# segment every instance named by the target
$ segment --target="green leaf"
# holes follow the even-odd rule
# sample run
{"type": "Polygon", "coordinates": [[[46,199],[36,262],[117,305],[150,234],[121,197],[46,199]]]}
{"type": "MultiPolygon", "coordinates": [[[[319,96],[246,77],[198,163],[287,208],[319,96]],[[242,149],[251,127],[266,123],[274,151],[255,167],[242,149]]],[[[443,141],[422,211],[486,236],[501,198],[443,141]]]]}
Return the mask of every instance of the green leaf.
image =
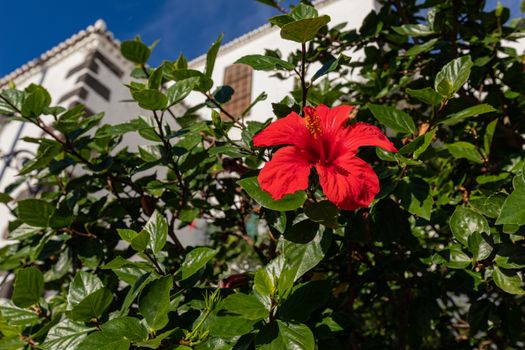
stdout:
{"type": "Polygon", "coordinates": [[[498,119],[496,118],[487,125],[485,133],[483,139],[483,148],[487,156],[490,154],[492,142],[494,135],[496,127],[497,127],[498,119]]]}
{"type": "Polygon", "coordinates": [[[159,91],[150,89],[143,89],[141,90],[132,91],[132,96],[138,103],[140,107],[149,110],[163,110],[167,108],[168,102],[168,98],[164,94],[159,91]]]}
{"type": "Polygon", "coordinates": [[[130,340],[126,338],[122,338],[115,337],[111,334],[106,332],[98,331],[92,333],[85,338],[79,345],[75,350],[128,350],[130,347],[130,340]]]}
{"type": "Polygon", "coordinates": [[[253,54],[244,56],[238,59],[235,63],[240,64],[245,64],[251,66],[254,70],[263,71],[267,71],[278,70],[282,69],[290,71],[294,69],[295,65],[279,58],[270,56],[260,55],[253,54]]]}
{"type": "Polygon", "coordinates": [[[198,85],[200,81],[198,77],[193,77],[185,79],[178,81],[167,89],[166,93],[168,100],[167,106],[170,107],[180,102],[186,98],[194,88],[198,85]]]}
{"type": "Polygon", "coordinates": [[[138,306],[139,304],[139,311],[146,320],[149,327],[153,330],[158,330],[165,327],[169,320],[168,316],[170,300],[170,291],[173,286],[173,276],[164,276],[150,283],[145,287],[140,296],[138,306]]]}
{"type": "Polygon", "coordinates": [[[460,141],[447,145],[447,148],[451,154],[454,158],[459,159],[464,158],[476,163],[480,164],[484,163],[481,155],[477,149],[473,144],[467,142],[461,141],[460,141]]]}
{"type": "Polygon", "coordinates": [[[421,37],[430,35],[434,34],[434,31],[426,25],[420,24],[404,24],[406,25],[392,27],[392,29],[396,32],[401,35],[416,37],[421,37]]]}
{"type": "Polygon", "coordinates": [[[290,323],[277,320],[264,326],[256,336],[255,341],[255,348],[259,350],[314,350],[315,346],[315,342],[314,337],[310,329],[306,325],[302,324],[290,323]]]}
{"type": "Polygon", "coordinates": [[[222,32],[216,40],[212,45],[208,51],[207,53],[206,60],[205,75],[210,78],[211,78],[213,71],[217,55],[222,41],[223,36],[222,32]]]}
{"type": "Polygon", "coordinates": [[[410,153],[413,153],[413,158],[416,159],[427,150],[431,143],[436,133],[437,129],[432,129],[423,135],[419,136],[411,142],[407,144],[400,149],[399,148],[398,154],[402,155],[410,153]]]}
{"type": "Polygon", "coordinates": [[[228,103],[226,102],[230,101],[235,92],[233,88],[231,86],[226,85],[218,87],[214,93],[214,97],[217,102],[221,104],[228,103]]]}
{"type": "Polygon", "coordinates": [[[475,232],[468,236],[468,242],[467,246],[469,250],[472,254],[475,260],[483,260],[489,257],[493,249],[492,245],[490,243],[486,234],[482,234],[478,232],[475,232]]]}
{"type": "Polygon", "coordinates": [[[453,125],[462,121],[467,118],[474,116],[497,111],[493,107],[487,104],[480,104],[475,106],[469,107],[459,112],[446,116],[445,119],[440,122],[440,124],[447,125],[453,125]]]}
{"type": "Polygon", "coordinates": [[[0,191],[0,203],[5,203],[3,204],[11,202],[13,199],[12,197],[5,193],[1,193],[0,191]]]}
{"type": "MultiPolygon", "coordinates": [[[[294,18],[289,15],[278,15],[268,19],[268,21],[272,24],[277,26],[281,28],[285,25],[294,21],[294,18]]],[[[255,0],[258,1],[260,0],[255,0]]],[[[272,0],[267,0],[270,1],[272,0]]]]}
{"type": "Polygon", "coordinates": [[[139,39],[132,41],[126,41],[122,42],[120,47],[122,55],[127,59],[137,64],[141,65],[146,63],[151,53],[151,49],[139,40],[139,39]]]}
{"type": "Polygon", "coordinates": [[[44,280],[42,272],[35,267],[28,267],[17,271],[14,286],[12,300],[14,304],[20,307],[29,307],[34,304],[38,303],[42,294],[44,286],[44,280]]]}
{"type": "Polygon", "coordinates": [[[111,303],[113,298],[112,294],[109,290],[105,288],[99,278],[95,275],[82,271],[78,271],[70,286],[67,299],[67,314],[69,318],[75,321],[88,321],[94,318],[99,318],[111,303]]]}
{"type": "Polygon", "coordinates": [[[319,78],[329,73],[334,71],[343,63],[347,63],[350,61],[350,57],[347,56],[343,54],[341,54],[337,59],[333,58],[325,62],[314,75],[311,80],[313,82],[319,78]]]}
{"type": "Polygon", "coordinates": [[[40,116],[44,111],[45,108],[49,106],[51,102],[51,98],[47,90],[38,85],[32,84],[25,89],[26,94],[24,99],[22,103],[22,107],[21,111],[23,116],[31,118],[35,118],[40,116]]]}
{"type": "Polygon", "coordinates": [[[168,234],[168,224],[165,218],[156,210],[154,212],[144,227],[144,230],[149,233],[150,238],[149,241],[149,246],[155,254],[159,253],[163,248],[165,246],[168,234]]]}
{"type": "Polygon", "coordinates": [[[273,279],[264,268],[259,268],[256,272],[254,278],[254,282],[253,289],[255,297],[269,310],[271,309],[272,305],[272,297],[276,291],[273,279]]]}
{"type": "Polygon", "coordinates": [[[509,224],[520,225],[525,225],[525,186],[518,186],[506,199],[501,209],[501,212],[496,221],[496,225],[509,224]]]}
{"type": "Polygon", "coordinates": [[[311,18],[303,19],[291,22],[284,25],[281,30],[281,37],[284,39],[290,40],[301,43],[305,43],[315,38],[320,29],[327,24],[330,20],[329,16],[324,15],[316,18],[311,18]]]}
{"type": "Polygon", "coordinates": [[[55,211],[55,207],[49,203],[43,200],[37,199],[26,199],[17,202],[17,214],[20,220],[25,223],[31,226],[38,227],[49,227],[49,222],[55,211]]]}
{"type": "Polygon", "coordinates": [[[311,313],[324,305],[329,299],[331,289],[329,281],[309,281],[309,282],[296,286],[295,286],[279,308],[278,310],[280,318],[290,321],[301,322],[306,322],[309,318],[311,313]]]}
{"type": "Polygon", "coordinates": [[[213,336],[228,338],[237,337],[249,333],[253,330],[254,326],[258,321],[248,320],[244,318],[237,316],[219,316],[213,315],[206,320],[206,324],[209,331],[213,336]]]}
{"type": "Polygon", "coordinates": [[[432,88],[431,87],[427,87],[423,89],[413,89],[407,88],[406,90],[407,94],[425,103],[430,105],[435,106],[439,105],[443,100],[443,97],[439,94],[432,88]]]}
{"type": "Polygon", "coordinates": [[[284,286],[290,286],[303,275],[317,265],[323,259],[329,248],[332,240],[331,230],[320,227],[313,238],[308,243],[297,243],[286,240],[282,241],[282,249],[284,260],[283,272],[279,278],[279,293],[284,293],[287,291],[281,288],[284,286]]]}
{"type": "Polygon", "coordinates": [[[490,234],[490,229],[487,220],[483,216],[472,210],[461,206],[457,206],[450,219],[449,225],[454,236],[457,240],[465,246],[468,246],[468,239],[474,232],[490,234]]]}
{"type": "Polygon", "coordinates": [[[147,85],[148,89],[158,90],[162,83],[163,73],[163,66],[160,66],[154,70],[150,75],[148,79],[148,83],[147,85]]]}
{"type": "Polygon", "coordinates": [[[229,295],[229,296],[222,301],[222,308],[224,309],[229,313],[237,314],[243,318],[250,320],[261,320],[266,318],[270,315],[264,304],[262,304],[255,296],[239,293],[229,295]]]}
{"type": "Polygon", "coordinates": [[[442,69],[436,76],[434,86],[435,90],[443,96],[449,98],[461,88],[469,78],[471,69],[473,64],[470,56],[464,56],[453,60],[445,65],[442,69]]]}
{"type": "Polygon", "coordinates": [[[148,338],[148,331],[142,324],[138,318],[127,316],[124,317],[116,318],[110,320],[105,323],[100,327],[102,331],[107,333],[116,338],[126,338],[134,342],[139,342],[144,340],[148,338]]]}
{"type": "Polygon", "coordinates": [[[405,53],[405,56],[416,56],[422,53],[430,50],[433,49],[436,44],[439,40],[438,38],[434,38],[425,43],[417,45],[414,45],[408,49],[405,53]]]}
{"type": "Polygon", "coordinates": [[[137,251],[141,252],[145,250],[149,243],[150,235],[147,231],[143,230],[135,237],[132,239],[130,243],[132,248],[137,251]]]}
{"type": "Polygon", "coordinates": [[[395,191],[396,195],[400,198],[402,207],[409,212],[430,221],[432,208],[434,203],[429,185],[427,182],[419,178],[413,177],[402,181],[398,184],[395,191]]]}
{"type": "Polygon", "coordinates": [[[79,344],[83,341],[88,333],[96,329],[95,327],[90,327],[86,326],[82,323],[78,323],[64,318],[64,320],[50,328],[44,343],[40,345],[43,349],[50,350],[67,350],[76,349],[79,344]]]}
{"type": "Polygon", "coordinates": [[[396,131],[404,133],[413,133],[417,130],[414,122],[412,118],[406,113],[402,111],[392,107],[382,105],[370,104],[368,106],[374,117],[380,122],[384,125],[396,131]]]}
{"type": "Polygon", "coordinates": [[[324,200],[319,202],[307,202],[304,206],[304,213],[313,221],[319,223],[323,225],[331,228],[335,228],[339,226],[338,220],[339,212],[338,208],[331,202],[327,200],[324,200]]]}
{"type": "Polygon", "coordinates": [[[463,252],[459,246],[455,245],[452,245],[448,250],[448,258],[446,264],[447,267],[455,269],[463,269],[469,265],[471,264],[471,259],[468,255],[463,252]]]}
{"type": "Polygon", "coordinates": [[[9,301],[0,305],[0,312],[1,316],[5,319],[10,326],[20,326],[27,327],[35,325],[40,322],[40,318],[34,311],[22,308],[16,306],[9,301]]]}
{"type": "Polygon", "coordinates": [[[186,256],[181,266],[174,275],[178,276],[182,281],[190,277],[196,273],[208,263],[219,251],[206,247],[197,247],[189,252],[186,256]]]}
{"type": "Polygon", "coordinates": [[[293,7],[293,8],[289,15],[291,17],[295,20],[314,18],[318,17],[318,11],[313,6],[307,5],[303,3],[300,3],[293,7]]]}
{"type": "Polygon", "coordinates": [[[503,244],[497,252],[494,261],[497,265],[499,267],[506,269],[521,269],[525,268],[525,249],[522,247],[509,244],[503,244]]]}
{"type": "Polygon", "coordinates": [[[495,265],[492,277],[496,285],[504,291],[510,294],[523,295],[525,294],[525,290],[522,289],[522,280],[520,276],[516,271],[512,271],[502,270],[495,265]]]}
{"type": "Polygon", "coordinates": [[[302,206],[307,197],[305,191],[301,190],[291,194],[286,195],[282,198],[278,200],[274,200],[269,193],[261,189],[257,177],[250,177],[239,180],[238,183],[248,194],[253,199],[262,206],[269,209],[279,211],[289,211],[294,210],[302,206]]]}

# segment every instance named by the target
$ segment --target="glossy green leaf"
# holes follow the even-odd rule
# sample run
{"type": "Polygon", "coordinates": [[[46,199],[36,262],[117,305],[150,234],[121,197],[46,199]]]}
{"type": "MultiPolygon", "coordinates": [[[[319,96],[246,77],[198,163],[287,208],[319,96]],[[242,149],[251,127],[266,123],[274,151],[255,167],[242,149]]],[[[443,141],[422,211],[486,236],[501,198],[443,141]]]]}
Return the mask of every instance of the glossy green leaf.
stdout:
{"type": "Polygon", "coordinates": [[[280,318],[285,320],[299,322],[306,322],[309,318],[312,312],[323,306],[328,300],[330,296],[330,283],[327,281],[311,281],[294,287],[290,293],[281,305],[278,310],[280,318]]]}
{"type": "Polygon", "coordinates": [[[501,212],[496,221],[496,224],[506,224],[525,225],[525,186],[519,186],[507,197],[501,209],[501,212]]]}
{"type": "Polygon", "coordinates": [[[271,300],[276,291],[274,281],[274,276],[270,276],[267,271],[263,268],[259,268],[256,272],[254,278],[254,282],[253,289],[255,297],[270,311],[272,304],[271,300]]]}
{"type": "Polygon", "coordinates": [[[306,193],[302,190],[285,196],[279,200],[274,200],[269,193],[261,189],[257,177],[248,177],[250,178],[245,178],[238,181],[239,185],[247,192],[249,196],[262,206],[269,209],[280,211],[290,211],[301,207],[306,199],[306,193]]]}
{"type": "Polygon", "coordinates": [[[211,334],[215,336],[227,338],[237,337],[249,333],[253,330],[254,326],[258,321],[250,320],[237,316],[232,316],[226,315],[224,316],[212,316],[206,321],[207,327],[211,334]]]}
{"type": "Polygon", "coordinates": [[[468,239],[474,232],[483,233],[490,233],[490,229],[487,220],[483,216],[472,210],[458,205],[450,218],[450,222],[449,223],[451,231],[456,239],[465,246],[468,246],[468,239]]]}
{"type": "Polygon", "coordinates": [[[319,17],[313,18],[302,19],[285,24],[281,29],[281,37],[284,39],[290,40],[301,43],[305,43],[315,38],[320,29],[327,24],[330,20],[329,16],[324,15],[319,17]]]}
{"type": "MultiPolygon", "coordinates": [[[[283,272],[279,278],[279,287],[291,285],[293,282],[297,281],[300,277],[313,268],[323,259],[330,246],[332,238],[331,230],[321,227],[316,233],[313,239],[305,243],[297,243],[287,240],[283,241],[282,250],[285,262],[284,261],[283,272]]],[[[286,292],[280,288],[279,293],[286,292]]]]}
{"type": "Polygon", "coordinates": [[[198,85],[200,81],[198,77],[193,77],[185,79],[178,81],[167,89],[166,94],[168,101],[167,106],[170,107],[180,102],[186,98],[194,88],[198,85]]]}
{"type": "Polygon", "coordinates": [[[414,122],[412,118],[406,113],[402,111],[392,107],[382,105],[370,104],[368,106],[374,117],[380,122],[384,125],[396,131],[404,133],[413,133],[417,130],[414,122]]]}
{"type": "Polygon", "coordinates": [[[473,116],[484,114],[496,111],[493,107],[487,104],[482,104],[470,107],[469,107],[459,112],[446,116],[445,119],[440,122],[440,124],[447,125],[453,125],[473,116]]]}
{"type": "Polygon", "coordinates": [[[408,36],[417,37],[421,37],[430,35],[434,34],[434,31],[426,25],[420,24],[405,24],[405,25],[394,27],[392,27],[393,30],[399,34],[408,36]]]}
{"type": "Polygon", "coordinates": [[[168,224],[165,218],[156,209],[144,227],[144,230],[149,233],[149,246],[155,254],[160,252],[163,248],[165,246],[168,234],[168,224]]]}
{"type": "Polygon", "coordinates": [[[427,182],[414,176],[413,178],[404,180],[398,183],[395,192],[397,196],[401,199],[401,206],[410,213],[421,217],[430,221],[432,208],[434,203],[431,193],[431,189],[427,182]]]}
{"type": "Polygon", "coordinates": [[[497,118],[491,122],[487,125],[483,139],[483,148],[485,152],[486,155],[489,155],[491,152],[491,147],[493,140],[494,134],[497,126],[498,120],[497,118]]]}
{"type": "Polygon", "coordinates": [[[493,248],[491,244],[488,239],[488,237],[486,234],[482,234],[478,232],[475,232],[468,236],[467,247],[473,256],[475,260],[483,260],[489,257],[492,252],[493,248]]]}
{"type": "Polygon", "coordinates": [[[28,307],[39,302],[41,296],[42,296],[44,285],[44,280],[42,272],[37,267],[29,267],[17,271],[13,291],[12,300],[14,304],[20,307],[28,307]]]}
{"type": "Polygon", "coordinates": [[[51,102],[51,98],[48,92],[42,87],[38,85],[32,84],[24,90],[26,93],[22,105],[21,111],[23,116],[31,118],[35,118],[40,116],[44,111],[45,108],[49,106],[51,102]]]}
{"type": "Polygon", "coordinates": [[[495,256],[494,261],[498,267],[506,269],[521,269],[525,268],[525,249],[520,246],[516,246],[509,244],[505,244],[500,247],[495,256]]]}
{"type": "Polygon", "coordinates": [[[99,318],[111,303],[113,298],[112,293],[107,289],[104,286],[97,276],[83,271],[78,271],[70,286],[67,299],[67,314],[70,319],[76,321],[88,321],[94,318],[99,318]]]}
{"type": "Polygon", "coordinates": [[[59,323],[53,326],[49,331],[44,342],[41,346],[43,349],[50,350],[67,350],[76,349],[79,344],[83,341],[88,333],[97,329],[94,327],[90,327],[78,322],[74,322],[65,318],[59,323]]]}
{"type": "Polygon", "coordinates": [[[3,319],[5,319],[10,326],[20,326],[27,327],[32,326],[38,324],[41,320],[39,316],[33,311],[28,309],[18,307],[9,301],[0,305],[0,313],[3,319]]]}
{"type": "Polygon", "coordinates": [[[407,94],[425,103],[433,106],[437,106],[438,105],[442,102],[443,98],[440,94],[437,93],[434,89],[430,87],[425,87],[427,88],[419,89],[413,89],[407,88],[406,90],[407,94]]]}
{"type": "Polygon", "coordinates": [[[132,91],[132,95],[134,99],[138,102],[139,106],[147,110],[162,110],[168,107],[168,99],[166,95],[159,91],[150,89],[144,89],[142,90],[132,91]]]}
{"type": "Polygon", "coordinates": [[[248,65],[255,70],[262,71],[268,71],[284,69],[289,71],[294,69],[295,65],[293,64],[273,56],[258,55],[254,54],[255,55],[247,55],[242,57],[238,59],[235,63],[248,65]]]}
{"type": "Polygon", "coordinates": [[[446,64],[436,76],[434,85],[434,89],[444,97],[449,98],[461,88],[467,81],[470,75],[471,68],[473,64],[470,56],[462,56],[464,57],[457,58],[446,64]]]}
{"type": "Polygon", "coordinates": [[[121,43],[120,47],[122,55],[129,60],[137,64],[145,64],[150,56],[151,52],[150,48],[140,41],[138,39],[133,41],[125,41],[121,43]]]}
{"type": "Polygon", "coordinates": [[[457,159],[465,158],[475,163],[482,164],[483,162],[482,156],[474,145],[470,143],[462,141],[459,141],[448,145],[447,144],[447,148],[453,157],[457,159]]]}
{"type": "Polygon", "coordinates": [[[314,337],[310,329],[305,324],[290,323],[277,320],[264,326],[256,336],[255,343],[255,348],[259,350],[310,350],[314,350],[315,346],[315,342],[314,337]]]}
{"type": "Polygon", "coordinates": [[[407,144],[398,150],[398,154],[402,155],[403,154],[413,153],[413,158],[416,159],[427,150],[431,143],[436,133],[437,129],[432,129],[423,135],[419,136],[411,142],[407,144]]]}
{"type": "Polygon", "coordinates": [[[269,313],[265,306],[254,296],[240,293],[236,293],[228,296],[222,302],[222,308],[229,313],[232,313],[238,315],[243,318],[250,320],[261,320],[267,318],[269,315],[269,313]]]}
{"type": "Polygon", "coordinates": [[[213,71],[217,55],[219,51],[223,36],[223,34],[220,34],[216,40],[212,45],[208,51],[206,57],[206,63],[205,72],[204,72],[207,77],[211,78],[213,71]]]}
{"type": "Polygon", "coordinates": [[[192,276],[196,273],[202,268],[204,268],[209,261],[218,253],[218,251],[207,247],[198,247],[188,252],[181,266],[175,274],[180,280],[184,280],[192,276]]]}
{"type": "Polygon", "coordinates": [[[327,200],[317,202],[307,202],[304,207],[304,213],[313,221],[321,224],[328,227],[335,228],[339,226],[338,220],[339,212],[338,208],[331,202],[327,200]]]}
{"type": "Polygon", "coordinates": [[[406,56],[415,56],[428,51],[432,50],[439,40],[438,38],[434,38],[422,44],[411,46],[405,53],[406,56]]]}
{"type": "Polygon", "coordinates": [[[139,311],[145,319],[149,327],[153,330],[158,330],[165,327],[169,320],[168,316],[170,297],[170,291],[173,285],[173,280],[172,276],[164,276],[148,284],[141,294],[139,300],[139,311]]]}
{"type": "Polygon", "coordinates": [[[32,226],[37,227],[49,227],[50,220],[53,215],[55,211],[55,207],[46,201],[39,199],[26,199],[17,202],[17,214],[20,220],[25,223],[32,226]]]}
{"type": "Polygon", "coordinates": [[[496,266],[495,265],[492,277],[495,284],[504,291],[510,294],[523,295],[525,294],[525,290],[522,289],[522,280],[519,274],[515,271],[503,270],[496,266]]]}
{"type": "Polygon", "coordinates": [[[97,331],[90,334],[79,344],[76,350],[128,350],[130,347],[130,340],[126,338],[120,337],[115,337],[110,333],[101,331],[97,331]]]}

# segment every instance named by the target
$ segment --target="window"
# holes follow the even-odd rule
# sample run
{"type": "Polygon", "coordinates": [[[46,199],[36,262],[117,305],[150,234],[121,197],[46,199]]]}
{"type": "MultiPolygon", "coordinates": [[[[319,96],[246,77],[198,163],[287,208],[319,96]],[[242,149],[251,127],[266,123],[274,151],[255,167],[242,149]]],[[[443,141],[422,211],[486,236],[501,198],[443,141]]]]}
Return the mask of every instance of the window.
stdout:
{"type": "MultiPolygon", "coordinates": [[[[239,117],[247,109],[251,102],[252,74],[252,69],[250,66],[242,64],[234,64],[225,68],[223,83],[232,87],[235,92],[231,100],[224,105],[224,109],[234,116],[239,117]]],[[[228,116],[222,115],[221,116],[223,120],[229,120],[228,116]]]]}

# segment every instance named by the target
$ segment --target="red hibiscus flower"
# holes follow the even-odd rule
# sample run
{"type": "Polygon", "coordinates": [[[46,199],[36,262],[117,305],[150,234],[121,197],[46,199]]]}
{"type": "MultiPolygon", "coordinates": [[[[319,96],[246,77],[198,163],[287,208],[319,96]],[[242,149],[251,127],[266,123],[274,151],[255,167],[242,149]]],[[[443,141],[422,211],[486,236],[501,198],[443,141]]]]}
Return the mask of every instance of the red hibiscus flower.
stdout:
{"type": "Polygon", "coordinates": [[[307,189],[309,176],[312,166],[316,169],[319,176],[320,184],[326,197],[341,209],[350,210],[368,206],[379,191],[379,180],[372,167],[367,163],[356,156],[359,146],[378,146],[390,152],[398,151],[377,127],[366,123],[359,122],[346,127],[353,106],[344,105],[332,108],[320,104],[317,108],[305,107],[305,119],[293,112],[287,116],[272,123],[253,138],[255,147],[265,147],[281,145],[288,145],[275,152],[272,159],[265,164],[258,177],[261,188],[270,193],[273,199],[277,200],[290,193],[307,189]]]}

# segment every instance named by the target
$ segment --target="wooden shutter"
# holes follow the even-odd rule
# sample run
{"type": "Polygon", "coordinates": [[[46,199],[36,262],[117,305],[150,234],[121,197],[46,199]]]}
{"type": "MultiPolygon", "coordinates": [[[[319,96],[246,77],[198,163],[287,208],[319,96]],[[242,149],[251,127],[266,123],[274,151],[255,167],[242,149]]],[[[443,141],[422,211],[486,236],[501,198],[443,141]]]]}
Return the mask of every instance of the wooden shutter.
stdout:
{"type": "MultiPolygon", "coordinates": [[[[251,100],[252,78],[252,69],[250,66],[242,64],[234,64],[225,68],[223,83],[233,88],[235,92],[230,101],[224,105],[224,109],[235,117],[239,117],[246,109],[250,104],[251,100]]],[[[226,115],[220,115],[227,122],[229,119],[226,115]]]]}

